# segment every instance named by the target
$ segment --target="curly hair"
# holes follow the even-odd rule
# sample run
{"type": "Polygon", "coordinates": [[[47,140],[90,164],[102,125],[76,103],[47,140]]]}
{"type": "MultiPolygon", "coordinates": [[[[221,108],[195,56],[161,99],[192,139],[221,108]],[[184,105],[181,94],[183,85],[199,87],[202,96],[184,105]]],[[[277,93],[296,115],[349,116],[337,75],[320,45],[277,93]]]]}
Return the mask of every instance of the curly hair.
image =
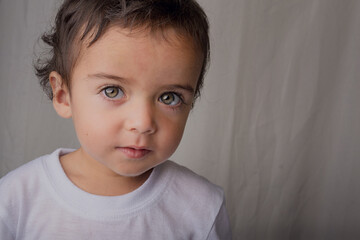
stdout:
{"type": "Polygon", "coordinates": [[[72,69],[78,56],[75,45],[77,39],[83,40],[90,34],[89,47],[102,36],[109,26],[114,25],[124,28],[134,29],[144,27],[153,31],[162,30],[168,27],[175,29],[178,34],[186,36],[193,40],[195,46],[203,54],[203,60],[202,67],[195,91],[195,99],[200,96],[200,90],[203,84],[204,75],[207,69],[210,55],[209,28],[206,14],[195,0],[65,0],[58,12],[55,21],[55,25],[50,31],[43,34],[41,38],[46,44],[50,46],[50,57],[46,58],[38,58],[34,66],[41,85],[44,91],[51,100],[53,95],[49,80],[49,74],[53,71],[58,72],[62,77],[66,85],[70,90],[70,78],[72,69]]]}

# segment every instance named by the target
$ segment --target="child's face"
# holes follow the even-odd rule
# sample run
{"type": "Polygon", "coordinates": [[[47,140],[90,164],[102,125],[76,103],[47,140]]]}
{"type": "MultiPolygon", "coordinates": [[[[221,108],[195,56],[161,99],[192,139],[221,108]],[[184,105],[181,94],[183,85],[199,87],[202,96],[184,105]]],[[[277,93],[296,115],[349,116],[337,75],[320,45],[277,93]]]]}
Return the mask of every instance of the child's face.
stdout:
{"type": "Polygon", "coordinates": [[[83,157],[89,161],[97,161],[101,167],[113,173],[125,176],[137,176],[168,159],[176,149],[182,137],[183,132],[192,103],[195,89],[202,65],[202,57],[197,54],[191,44],[184,39],[180,40],[172,29],[166,30],[167,40],[161,38],[161,33],[153,35],[146,32],[129,35],[127,30],[116,27],[108,29],[101,39],[88,48],[82,48],[80,55],[74,67],[72,75],[70,108],[76,132],[82,148],[83,157]]]}

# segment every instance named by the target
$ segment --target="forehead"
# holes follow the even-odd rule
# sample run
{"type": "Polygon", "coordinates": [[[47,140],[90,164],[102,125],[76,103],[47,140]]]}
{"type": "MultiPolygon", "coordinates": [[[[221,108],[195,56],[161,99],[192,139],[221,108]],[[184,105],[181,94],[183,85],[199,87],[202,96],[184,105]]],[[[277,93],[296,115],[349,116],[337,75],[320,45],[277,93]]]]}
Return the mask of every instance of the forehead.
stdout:
{"type": "Polygon", "coordinates": [[[99,42],[100,40],[102,43],[105,38],[108,43],[112,42],[115,45],[119,39],[119,35],[121,34],[123,42],[127,41],[127,44],[140,44],[145,42],[150,39],[153,45],[167,45],[170,47],[193,51],[194,54],[203,55],[193,38],[188,35],[185,31],[171,27],[167,27],[155,29],[152,29],[146,26],[142,27],[138,27],[133,29],[125,28],[115,25],[110,25],[101,35],[95,42],[94,40],[95,30],[90,34],[86,35],[83,39],[78,38],[77,43],[80,47],[80,53],[83,53],[93,45],[99,42]]]}
{"type": "MultiPolygon", "coordinates": [[[[178,32],[172,28],[169,28],[155,31],[151,31],[147,29],[135,29],[131,30],[113,26],[108,29],[97,41],[90,45],[91,39],[91,35],[81,42],[78,57],[74,66],[74,70],[78,67],[91,66],[99,71],[114,72],[120,72],[121,74],[141,76],[143,74],[151,74],[154,69],[160,73],[174,75],[174,76],[183,74],[196,73],[197,77],[200,73],[203,59],[201,52],[196,47],[193,40],[189,37],[178,32]]],[[[194,78],[191,76],[186,76],[189,78],[194,78]]]]}

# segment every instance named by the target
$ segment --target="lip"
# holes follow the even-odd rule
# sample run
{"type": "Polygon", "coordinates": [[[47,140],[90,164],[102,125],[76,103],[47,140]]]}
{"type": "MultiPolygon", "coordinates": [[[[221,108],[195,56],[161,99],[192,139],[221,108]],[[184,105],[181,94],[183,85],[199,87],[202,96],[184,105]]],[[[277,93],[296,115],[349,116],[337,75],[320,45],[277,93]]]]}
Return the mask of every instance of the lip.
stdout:
{"type": "Polygon", "coordinates": [[[126,147],[117,147],[116,149],[120,150],[126,157],[133,159],[139,159],[144,157],[150,153],[152,151],[144,147],[132,146],[128,146],[126,147]]]}

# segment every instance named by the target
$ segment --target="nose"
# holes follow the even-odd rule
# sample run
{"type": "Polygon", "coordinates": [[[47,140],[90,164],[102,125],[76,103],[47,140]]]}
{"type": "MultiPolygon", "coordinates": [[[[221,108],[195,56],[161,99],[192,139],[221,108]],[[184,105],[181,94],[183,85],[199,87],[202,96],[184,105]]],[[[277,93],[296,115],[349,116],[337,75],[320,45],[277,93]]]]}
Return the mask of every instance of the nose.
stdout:
{"type": "Polygon", "coordinates": [[[138,102],[139,103],[134,103],[128,106],[129,107],[127,113],[128,113],[126,117],[127,119],[125,123],[125,127],[128,131],[139,134],[152,134],[156,132],[155,110],[151,104],[138,102]]]}

